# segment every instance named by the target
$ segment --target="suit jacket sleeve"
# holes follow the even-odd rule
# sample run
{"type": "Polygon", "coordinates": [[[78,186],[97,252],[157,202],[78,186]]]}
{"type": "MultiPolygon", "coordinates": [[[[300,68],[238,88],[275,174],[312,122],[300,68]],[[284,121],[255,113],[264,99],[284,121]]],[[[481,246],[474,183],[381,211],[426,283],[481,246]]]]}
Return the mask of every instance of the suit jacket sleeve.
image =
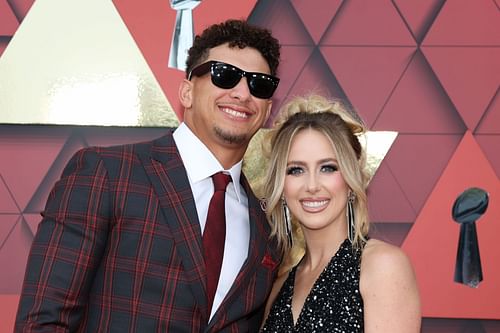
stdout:
{"type": "Polygon", "coordinates": [[[110,203],[107,175],[102,161],[97,154],[90,149],[84,149],[74,155],[64,170],[61,178],[55,185],[50,194],[30,251],[16,321],[15,332],[56,332],[73,331],[78,327],[92,281],[106,244],[108,227],[110,227],[110,203]]]}

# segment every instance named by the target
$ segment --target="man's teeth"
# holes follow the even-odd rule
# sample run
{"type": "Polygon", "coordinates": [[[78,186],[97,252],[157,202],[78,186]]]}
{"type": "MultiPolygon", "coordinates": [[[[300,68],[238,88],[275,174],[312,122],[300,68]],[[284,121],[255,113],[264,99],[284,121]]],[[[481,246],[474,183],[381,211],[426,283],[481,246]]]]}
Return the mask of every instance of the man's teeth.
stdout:
{"type": "Polygon", "coordinates": [[[244,118],[248,118],[248,116],[247,114],[243,112],[239,112],[232,109],[226,108],[224,108],[221,110],[228,114],[234,117],[244,118]]]}

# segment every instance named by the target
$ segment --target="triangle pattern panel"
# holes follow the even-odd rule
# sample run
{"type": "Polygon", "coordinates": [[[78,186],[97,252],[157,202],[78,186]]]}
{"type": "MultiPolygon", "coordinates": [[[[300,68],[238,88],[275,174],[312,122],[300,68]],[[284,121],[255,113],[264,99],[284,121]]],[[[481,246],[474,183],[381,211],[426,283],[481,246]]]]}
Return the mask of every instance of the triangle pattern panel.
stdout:
{"type": "Polygon", "coordinates": [[[321,53],[316,49],[315,49],[305,65],[299,76],[297,78],[288,94],[289,96],[304,95],[314,93],[323,95],[328,97],[342,100],[349,108],[349,101],[346,96],[346,95],[340,86],[335,77],[330,71],[321,53]]]}
{"type": "Polygon", "coordinates": [[[10,42],[10,37],[1,37],[0,35],[0,57],[1,57],[8,44],[9,40],[10,42]]]}
{"type": "Polygon", "coordinates": [[[408,65],[415,50],[413,47],[331,47],[323,46],[320,49],[330,68],[338,80],[353,106],[363,119],[370,129],[383,107],[408,65]]]}
{"type": "Polygon", "coordinates": [[[18,222],[20,218],[20,214],[7,214],[3,213],[1,214],[0,215],[0,252],[2,248],[15,226],[18,222]]]}
{"type": "Polygon", "coordinates": [[[328,27],[331,21],[335,16],[343,0],[311,0],[307,1],[297,0],[291,0],[291,3],[300,17],[305,27],[309,32],[316,44],[318,44],[321,38],[328,27]]]}
{"type": "Polygon", "coordinates": [[[500,180],[500,156],[499,152],[500,142],[500,135],[489,135],[475,134],[475,138],[477,142],[480,146],[498,177],[500,180]]]}
{"type": "Polygon", "coordinates": [[[462,135],[434,135],[404,134],[400,133],[384,161],[387,163],[413,208],[418,213],[422,208],[428,197],[449,161],[460,141],[462,135]]]}
{"type": "Polygon", "coordinates": [[[0,36],[13,36],[19,25],[19,23],[10,6],[7,0],[0,0],[0,36]]]}
{"type": "Polygon", "coordinates": [[[88,146],[109,146],[148,141],[155,139],[165,134],[166,130],[165,128],[117,128],[94,127],[92,128],[85,128],[81,130],[81,134],[88,146]]]}
{"type": "Polygon", "coordinates": [[[16,294],[10,295],[12,294],[6,294],[4,295],[0,294],[0,332],[14,332],[14,326],[17,309],[19,301],[20,296],[16,294]]]}
{"type": "MultiPolygon", "coordinates": [[[[315,44],[306,28],[304,26],[301,19],[289,1],[259,1],[248,19],[250,23],[268,28],[272,31],[273,36],[277,38],[282,46],[314,46],[315,44]]],[[[286,54],[282,50],[282,55],[286,54]]]]}
{"type": "Polygon", "coordinates": [[[376,222],[393,223],[400,223],[402,222],[411,223],[415,220],[417,213],[412,206],[401,185],[395,177],[388,164],[388,158],[390,151],[370,182],[368,189],[368,202],[370,221],[376,222]]]}
{"type": "Polygon", "coordinates": [[[38,187],[34,193],[24,211],[26,213],[31,213],[36,215],[43,210],[48,196],[54,185],[60,177],[65,166],[72,156],[80,149],[91,146],[108,146],[149,140],[154,139],[164,134],[165,128],[142,128],[96,127],[79,127],[74,129],[73,134],[66,142],[38,187]]]}
{"type": "Polygon", "coordinates": [[[8,267],[8,269],[3,269],[0,275],[0,294],[19,294],[21,291],[27,259],[30,249],[33,237],[31,232],[25,223],[22,223],[20,218],[0,249],[0,267],[8,267]]]}
{"type": "MultiPolygon", "coordinates": [[[[60,177],[63,170],[69,160],[78,149],[89,146],[78,134],[72,134],[67,140],[61,148],[57,156],[53,158],[53,162],[34,191],[32,191],[32,195],[26,207],[23,211],[23,213],[28,213],[37,214],[44,209],[48,195],[56,182],[60,177]]],[[[75,132],[78,133],[77,129],[75,132]]]]}
{"type": "Polygon", "coordinates": [[[238,0],[237,5],[235,5],[235,0],[219,0],[215,1],[201,1],[200,5],[195,8],[193,13],[194,15],[194,21],[195,33],[200,33],[205,28],[214,23],[224,21],[231,18],[248,18],[255,7],[258,0],[238,0]]]}
{"type": "Polygon", "coordinates": [[[22,215],[23,219],[22,222],[26,224],[31,232],[34,237],[38,227],[38,225],[42,219],[42,216],[39,214],[24,214],[22,215]]]}
{"type": "Polygon", "coordinates": [[[476,0],[474,1],[446,1],[438,16],[434,22],[423,42],[424,46],[436,45],[437,46],[500,46],[500,12],[497,4],[490,0],[476,0]]]}
{"type": "Polygon", "coordinates": [[[301,83],[305,80],[304,84],[316,84],[321,78],[324,75],[322,71],[314,72],[312,77],[303,78],[302,76],[304,71],[310,73],[311,71],[306,69],[307,62],[312,55],[315,47],[307,46],[289,46],[283,45],[281,49],[282,54],[278,76],[280,77],[280,82],[273,99],[272,113],[265,127],[271,127],[275,116],[277,114],[282,103],[286,102],[286,97],[292,94],[293,88],[297,83],[301,83]]]}
{"type": "Polygon", "coordinates": [[[402,244],[413,224],[414,223],[406,223],[402,222],[396,223],[384,223],[370,222],[370,231],[369,236],[372,238],[378,239],[389,243],[399,247],[402,244]]]}
{"type": "Polygon", "coordinates": [[[12,196],[9,189],[5,183],[2,176],[1,171],[0,174],[0,214],[7,213],[18,213],[21,211],[20,210],[12,196]]]}
{"type": "Polygon", "coordinates": [[[484,114],[475,131],[474,130],[474,134],[500,134],[500,88],[498,88],[495,94],[495,96],[492,100],[488,108],[484,114]]]}
{"type": "Polygon", "coordinates": [[[20,22],[22,22],[22,21],[29,11],[31,7],[33,4],[34,0],[7,0],[9,3],[14,13],[20,22]]]}
{"type": "Polygon", "coordinates": [[[399,14],[396,8],[390,0],[374,0],[370,1],[344,1],[331,25],[321,40],[321,46],[327,46],[340,45],[344,46],[348,45],[379,46],[415,46],[416,43],[404,21],[399,14]]]}
{"type": "Polygon", "coordinates": [[[0,151],[8,157],[0,166],[0,173],[11,192],[17,204],[22,210],[26,207],[34,192],[41,182],[64,144],[66,137],[52,137],[39,135],[32,133],[24,133],[27,135],[15,135],[8,137],[3,137],[0,143],[0,151]]]}
{"type": "Polygon", "coordinates": [[[395,4],[411,30],[414,37],[418,42],[421,42],[427,32],[441,9],[446,0],[421,0],[417,1],[395,0],[395,4]]]}
{"type": "Polygon", "coordinates": [[[417,51],[410,64],[402,77],[384,108],[373,125],[373,129],[380,130],[393,130],[403,133],[432,133],[463,134],[466,128],[461,118],[457,113],[449,98],[421,53],[417,51]]]}
{"type": "Polygon", "coordinates": [[[483,318],[500,319],[500,284],[500,267],[496,264],[500,255],[498,244],[498,223],[497,218],[500,214],[500,206],[491,203],[500,202],[500,183],[471,133],[467,131],[457,149],[429,197],[402,247],[412,260],[416,273],[422,301],[422,313],[424,317],[463,318],[483,318]],[[451,218],[451,208],[457,196],[469,187],[479,187],[488,192],[490,204],[487,211],[476,223],[484,279],[478,288],[471,288],[453,281],[460,226],[451,218]],[[426,246],[421,246],[424,239],[426,246]],[[474,161],[472,169],[470,161],[474,161]]]}
{"type": "Polygon", "coordinates": [[[423,52],[444,88],[470,131],[474,131],[483,114],[486,110],[497,90],[500,84],[500,48],[488,47],[477,48],[463,47],[423,47],[423,52]]]}

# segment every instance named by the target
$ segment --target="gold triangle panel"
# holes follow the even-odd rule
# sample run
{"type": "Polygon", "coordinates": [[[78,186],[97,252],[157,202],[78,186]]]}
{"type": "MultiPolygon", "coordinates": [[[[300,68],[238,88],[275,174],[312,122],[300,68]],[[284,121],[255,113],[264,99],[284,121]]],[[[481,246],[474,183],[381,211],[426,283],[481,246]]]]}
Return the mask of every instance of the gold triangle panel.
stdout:
{"type": "Polygon", "coordinates": [[[74,1],[36,0],[0,59],[0,124],[51,124],[129,126],[177,126],[178,120],[163,92],[111,1],[96,0],[74,1]]]}

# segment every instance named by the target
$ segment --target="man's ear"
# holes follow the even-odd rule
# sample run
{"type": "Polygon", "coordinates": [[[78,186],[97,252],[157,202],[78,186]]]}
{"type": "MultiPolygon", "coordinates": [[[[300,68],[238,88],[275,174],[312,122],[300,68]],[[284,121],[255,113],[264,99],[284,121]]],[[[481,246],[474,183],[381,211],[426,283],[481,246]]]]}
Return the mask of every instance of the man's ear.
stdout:
{"type": "Polygon", "coordinates": [[[192,82],[184,78],[179,87],[178,96],[179,94],[179,99],[184,108],[190,108],[192,104],[192,93],[193,87],[192,82]]]}

